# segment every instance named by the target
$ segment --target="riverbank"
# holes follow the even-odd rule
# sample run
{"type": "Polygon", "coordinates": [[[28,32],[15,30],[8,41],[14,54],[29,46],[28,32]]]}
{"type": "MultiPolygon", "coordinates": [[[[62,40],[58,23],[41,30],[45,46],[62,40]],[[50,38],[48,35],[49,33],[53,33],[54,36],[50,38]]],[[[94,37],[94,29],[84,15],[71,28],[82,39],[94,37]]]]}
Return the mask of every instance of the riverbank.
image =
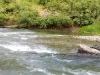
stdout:
{"type": "Polygon", "coordinates": [[[72,38],[74,39],[85,40],[89,41],[100,42],[100,36],[93,35],[95,36],[73,36],[72,38]]]}
{"type": "MultiPolygon", "coordinates": [[[[62,35],[66,35],[71,34],[72,35],[71,38],[76,39],[89,41],[100,42],[100,35],[95,35],[83,36],[79,34],[79,32],[80,28],[78,27],[74,27],[76,28],[66,28],[62,29],[64,28],[60,29],[41,29],[37,28],[39,29],[35,28],[35,29],[34,28],[30,30],[37,30],[35,31],[41,32],[45,32],[45,31],[49,33],[59,33],[59,32],[64,34],[62,35]],[[74,35],[74,36],[73,37],[73,35],[74,35]]],[[[7,26],[3,26],[0,28],[18,28],[18,25],[9,25],[7,26]]],[[[70,37],[69,36],[69,38],[70,38],[70,37]]]]}
{"type": "Polygon", "coordinates": [[[23,1],[19,0],[15,0],[9,1],[1,0],[0,5],[1,10],[0,11],[0,26],[3,25],[10,25],[19,24],[20,28],[63,28],[61,27],[65,28],[77,26],[81,26],[79,27],[90,25],[94,23],[94,22],[98,22],[100,14],[100,12],[98,10],[100,9],[99,2],[100,2],[99,0],[87,1],[89,0],[84,1],[80,1],[74,0],[76,1],[59,0],[36,0],[38,1],[34,0],[30,1],[30,0],[29,1],[25,0],[23,1]],[[94,5],[97,8],[95,9],[94,10],[94,5]],[[90,4],[91,2],[91,6],[90,4]]]}

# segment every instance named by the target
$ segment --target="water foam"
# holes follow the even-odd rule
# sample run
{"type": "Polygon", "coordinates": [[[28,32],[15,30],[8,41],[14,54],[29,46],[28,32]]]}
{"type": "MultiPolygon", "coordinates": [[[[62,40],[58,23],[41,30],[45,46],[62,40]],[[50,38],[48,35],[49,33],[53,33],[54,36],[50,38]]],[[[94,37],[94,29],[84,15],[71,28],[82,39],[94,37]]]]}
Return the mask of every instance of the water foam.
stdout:
{"type": "Polygon", "coordinates": [[[37,46],[34,50],[35,52],[40,53],[52,53],[56,54],[58,52],[54,51],[53,51],[42,45],[41,46],[37,46]]]}
{"type": "Polygon", "coordinates": [[[44,46],[42,46],[40,45],[33,49],[29,46],[27,45],[22,45],[17,43],[13,43],[11,44],[0,44],[0,46],[10,50],[13,51],[31,51],[37,53],[58,53],[55,51],[53,51],[49,49],[44,46]]]}
{"type": "Polygon", "coordinates": [[[47,75],[56,75],[49,72],[45,69],[37,68],[33,68],[35,69],[30,72],[39,72],[43,73],[47,75]]]}
{"type": "Polygon", "coordinates": [[[63,70],[63,71],[71,73],[73,75],[100,75],[100,72],[95,72],[90,70],[78,69],[74,70],[69,68],[65,69],[66,68],[62,68],[63,70]]]}
{"type": "Polygon", "coordinates": [[[31,51],[30,46],[29,48],[26,44],[25,46],[19,45],[0,45],[1,46],[7,49],[14,51],[31,51]]]}

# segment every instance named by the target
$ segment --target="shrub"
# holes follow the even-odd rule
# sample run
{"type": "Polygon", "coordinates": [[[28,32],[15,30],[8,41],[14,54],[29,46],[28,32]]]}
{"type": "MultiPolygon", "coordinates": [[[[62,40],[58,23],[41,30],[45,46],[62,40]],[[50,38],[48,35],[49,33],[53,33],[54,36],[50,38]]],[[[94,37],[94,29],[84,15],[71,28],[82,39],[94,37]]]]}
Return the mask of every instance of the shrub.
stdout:
{"type": "Polygon", "coordinates": [[[3,0],[4,3],[10,3],[14,0],[3,0]]]}
{"type": "Polygon", "coordinates": [[[20,27],[24,27],[27,28],[32,26],[33,24],[34,26],[34,22],[39,15],[37,11],[36,10],[29,12],[31,11],[24,11],[26,10],[22,11],[18,14],[20,14],[18,18],[19,20],[20,27]]]}
{"type": "Polygon", "coordinates": [[[97,19],[100,19],[100,0],[0,0],[0,25],[4,25],[8,23],[7,22],[10,24],[14,24],[16,21],[16,24],[19,23],[20,27],[27,27],[25,28],[39,26],[42,28],[48,28],[63,27],[67,27],[71,26],[69,24],[73,25],[73,26],[75,25],[80,26],[84,26],[93,24],[96,21],[100,21],[97,19]],[[50,15],[46,16],[45,14],[45,17],[40,17],[38,12],[40,12],[45,9],[50,11],[50,15]],[[56,13],[57,11],[57,15],[55,15],[56,13]],[[37,9],[38,11],[34,10],[37,9]],[[16,20],[17,17],[17,22],[16,20]],[[9,18],[9,22],[8,20],[9,18]]]}
{"type": "Polygon", "coordinates": [[[38,3],[43,5],[47,4],[50,0],[38,0],[38,3]]]}
{"type": "Polygon", "coordinates": [[[7,14],[0,13],[0,26],[5,25],[8,20],[9,19],[7,14]]]}
{"type": "Polygon", "coordinates": [[[76,1],[72,1],[72,2],[68,4],[71,6],[69,13],[69,14],[71,17],[71,18],[77,25],[82,26],[88,25],[93,23],[98,17],[99,15],[100,17],[100,13],[99,8],[100,10],[99,1],[97,0],[92,1],[90,0],[78,1],[74,0],[76,1]]]}
{"type": "Polygon", "coordinates": [[[66,12],[68,8],[66,4],[66,3],[63,2],[63,4],[61,1],[57,0],[53,0],[53,1],[47,3],[46,7],[50,10],[53,11],[58,11],[65,12],[68,13],[66,12]]]}
{"type": "Polygon", "coordinates": [[[68,27],[69,25],[69,18],[66,16],[60,15],[58,16],[50,15],[48,16],[47,16],[43,18],[42,17],[40,21],[39,24],[40,22],[40,27],[43,28],[54,28],[59,27],[57,28],[64,27],[68,27]]]}

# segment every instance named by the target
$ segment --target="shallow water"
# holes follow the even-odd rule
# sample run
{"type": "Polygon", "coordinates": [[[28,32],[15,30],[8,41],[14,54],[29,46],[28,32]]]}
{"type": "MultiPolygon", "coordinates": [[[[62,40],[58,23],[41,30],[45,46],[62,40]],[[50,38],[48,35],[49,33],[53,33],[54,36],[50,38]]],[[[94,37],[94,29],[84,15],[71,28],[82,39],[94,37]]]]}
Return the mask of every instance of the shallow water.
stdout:
{"type": "Polygon", "coordinates": [[[91,46],[95,44],[100,44],[97,42],[88,42],[88,41],[72,39],[71,36],[73,35],[67,35],[67,33],[64,33],[62,36],[62,33],[57,34],[53,33],[47,33],[49,32],[43,33],[36,31],[29,30],[15,29],[10,29],[6,28],[2,29],[1,27],[0,32],[0,75],[100,75],[100,56],[96,55],[84,55],[76,54],[77,50],[76,44],[80,43],[85,44],[91,46]]]}

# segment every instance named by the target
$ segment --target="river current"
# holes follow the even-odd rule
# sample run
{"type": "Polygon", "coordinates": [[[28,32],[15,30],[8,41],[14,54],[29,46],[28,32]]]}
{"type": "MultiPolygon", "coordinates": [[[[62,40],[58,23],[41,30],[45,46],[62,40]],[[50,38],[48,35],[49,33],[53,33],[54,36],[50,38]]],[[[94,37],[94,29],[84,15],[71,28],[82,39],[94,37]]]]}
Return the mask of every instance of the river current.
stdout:
{"type": "Polygon", "coordinates": [[[83,40],[72,39],[71,36],[73,35],[67,35],[67,33],[62,35],[61,33],[57,34],[53,33],[52,34],[50,33],[40,32],[32,30],[16,29],[5,28],[1,28],[0,31],[0,75],[100,75],[100,57],[96,55],[85,55],[77,54],[77,49],[76,44],[80,43],[85,44],[91,46],[95,44],[100,44],[97,42],[91,42],[83,40]]]}

